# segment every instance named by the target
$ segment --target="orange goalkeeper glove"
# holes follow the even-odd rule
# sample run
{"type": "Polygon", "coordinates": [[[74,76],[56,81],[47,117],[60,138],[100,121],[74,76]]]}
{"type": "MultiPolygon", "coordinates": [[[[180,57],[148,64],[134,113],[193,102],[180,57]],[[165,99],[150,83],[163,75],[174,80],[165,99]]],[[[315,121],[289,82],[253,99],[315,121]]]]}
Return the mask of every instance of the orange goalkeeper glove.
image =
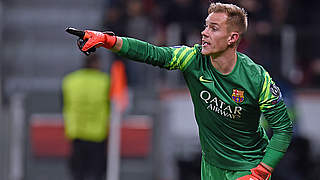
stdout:
{"type": "Polygon", "coordinates": [[[90,55],[90,53],[95,51],[96,49],[97,48],[102,46],[108,49],[112,48],[115,44],[117,39],[113,32],[109,31],[105,32],[101,32],[88,30],[82,31],[83,30],[78,30],[74,28],[67,28],[66,31],[71,34],[78,36],[79,38],[77,42],[79,49],[87,55],[90,55]]]}
{"type": "Polygon", "coordinates": [[[244,176],[237,179],[238,180],[268,180],[270,178],[271,174],[272,173],[265,168],[265,167],[260,164],[258,166],[250,170],[252,174],[244,176]]]}
{"type": "Polygon", "coordinates": [[[86,51],[93,47],[104,47],[108,49],[112,48],[116,43],[117,39],[113,32],[108,31],[106,32],[101,32],[88,30],[84,30],[85,34],[83,38],[83,40],[87,41],[84,45],[81,50],[84,51],[86,51]]]}

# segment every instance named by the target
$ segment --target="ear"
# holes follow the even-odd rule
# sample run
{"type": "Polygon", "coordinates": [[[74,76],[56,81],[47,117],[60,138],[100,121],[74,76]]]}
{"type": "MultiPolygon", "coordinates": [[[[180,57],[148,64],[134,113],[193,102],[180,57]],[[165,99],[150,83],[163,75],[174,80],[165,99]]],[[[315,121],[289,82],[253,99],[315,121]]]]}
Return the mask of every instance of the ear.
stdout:
{"type": "Polygon", "coordinates": [[[228,39],[228,45],[232,45],[236,43],[238,40],[240,36],[238,32],[231,32],[231,34],[228,39]]]}

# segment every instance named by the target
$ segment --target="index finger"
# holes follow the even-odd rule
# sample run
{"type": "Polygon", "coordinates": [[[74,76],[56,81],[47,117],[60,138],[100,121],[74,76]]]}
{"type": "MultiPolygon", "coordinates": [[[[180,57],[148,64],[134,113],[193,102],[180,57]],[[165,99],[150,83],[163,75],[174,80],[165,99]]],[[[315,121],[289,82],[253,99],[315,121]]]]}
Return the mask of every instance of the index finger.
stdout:
{"type": "Polygon", "coordinates": [[[67,27],[65,31],[73,35],[75,35],[79,37],[79,38],[83,38],[85,34],[85,32],[81,30],[75,29],[77,28],[67,27]]]}

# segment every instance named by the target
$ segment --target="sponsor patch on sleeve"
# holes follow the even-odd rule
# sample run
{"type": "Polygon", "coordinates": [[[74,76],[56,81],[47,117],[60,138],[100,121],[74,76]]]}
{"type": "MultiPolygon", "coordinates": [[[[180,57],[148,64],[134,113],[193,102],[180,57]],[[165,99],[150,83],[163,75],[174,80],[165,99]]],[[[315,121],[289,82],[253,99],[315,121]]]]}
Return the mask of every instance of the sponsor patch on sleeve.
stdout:
{"type": "Polygon", "coordinates": [[[273,81],[270,85],[270,91],[275,98],[276,99],[272,101],[272,104],[276,104],[280,102],[282,99],[282,95],[279,87],[277,86],[276,85],[273,81]]]}

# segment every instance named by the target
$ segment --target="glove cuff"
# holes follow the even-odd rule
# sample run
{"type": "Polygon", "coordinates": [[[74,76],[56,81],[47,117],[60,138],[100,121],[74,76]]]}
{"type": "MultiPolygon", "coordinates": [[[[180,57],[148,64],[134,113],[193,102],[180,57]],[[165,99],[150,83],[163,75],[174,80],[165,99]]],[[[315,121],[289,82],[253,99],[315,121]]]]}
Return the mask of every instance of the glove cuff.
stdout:
{"type": "Polygon", "coordinates": [[[111,49],[116,44],[117,40],[117,36],[114,35],[104,34],[105,38],[105,43],[103,45],[104,48],[111,49]]]}
{"type": "Polygon", "coordinates": [[[260,180],[268,180],[271,175],[271,172],[266,169],[265,167],[260,164],[255,168],[251,169],[251,171],[252,175],[256,177],[260,180]]]}

